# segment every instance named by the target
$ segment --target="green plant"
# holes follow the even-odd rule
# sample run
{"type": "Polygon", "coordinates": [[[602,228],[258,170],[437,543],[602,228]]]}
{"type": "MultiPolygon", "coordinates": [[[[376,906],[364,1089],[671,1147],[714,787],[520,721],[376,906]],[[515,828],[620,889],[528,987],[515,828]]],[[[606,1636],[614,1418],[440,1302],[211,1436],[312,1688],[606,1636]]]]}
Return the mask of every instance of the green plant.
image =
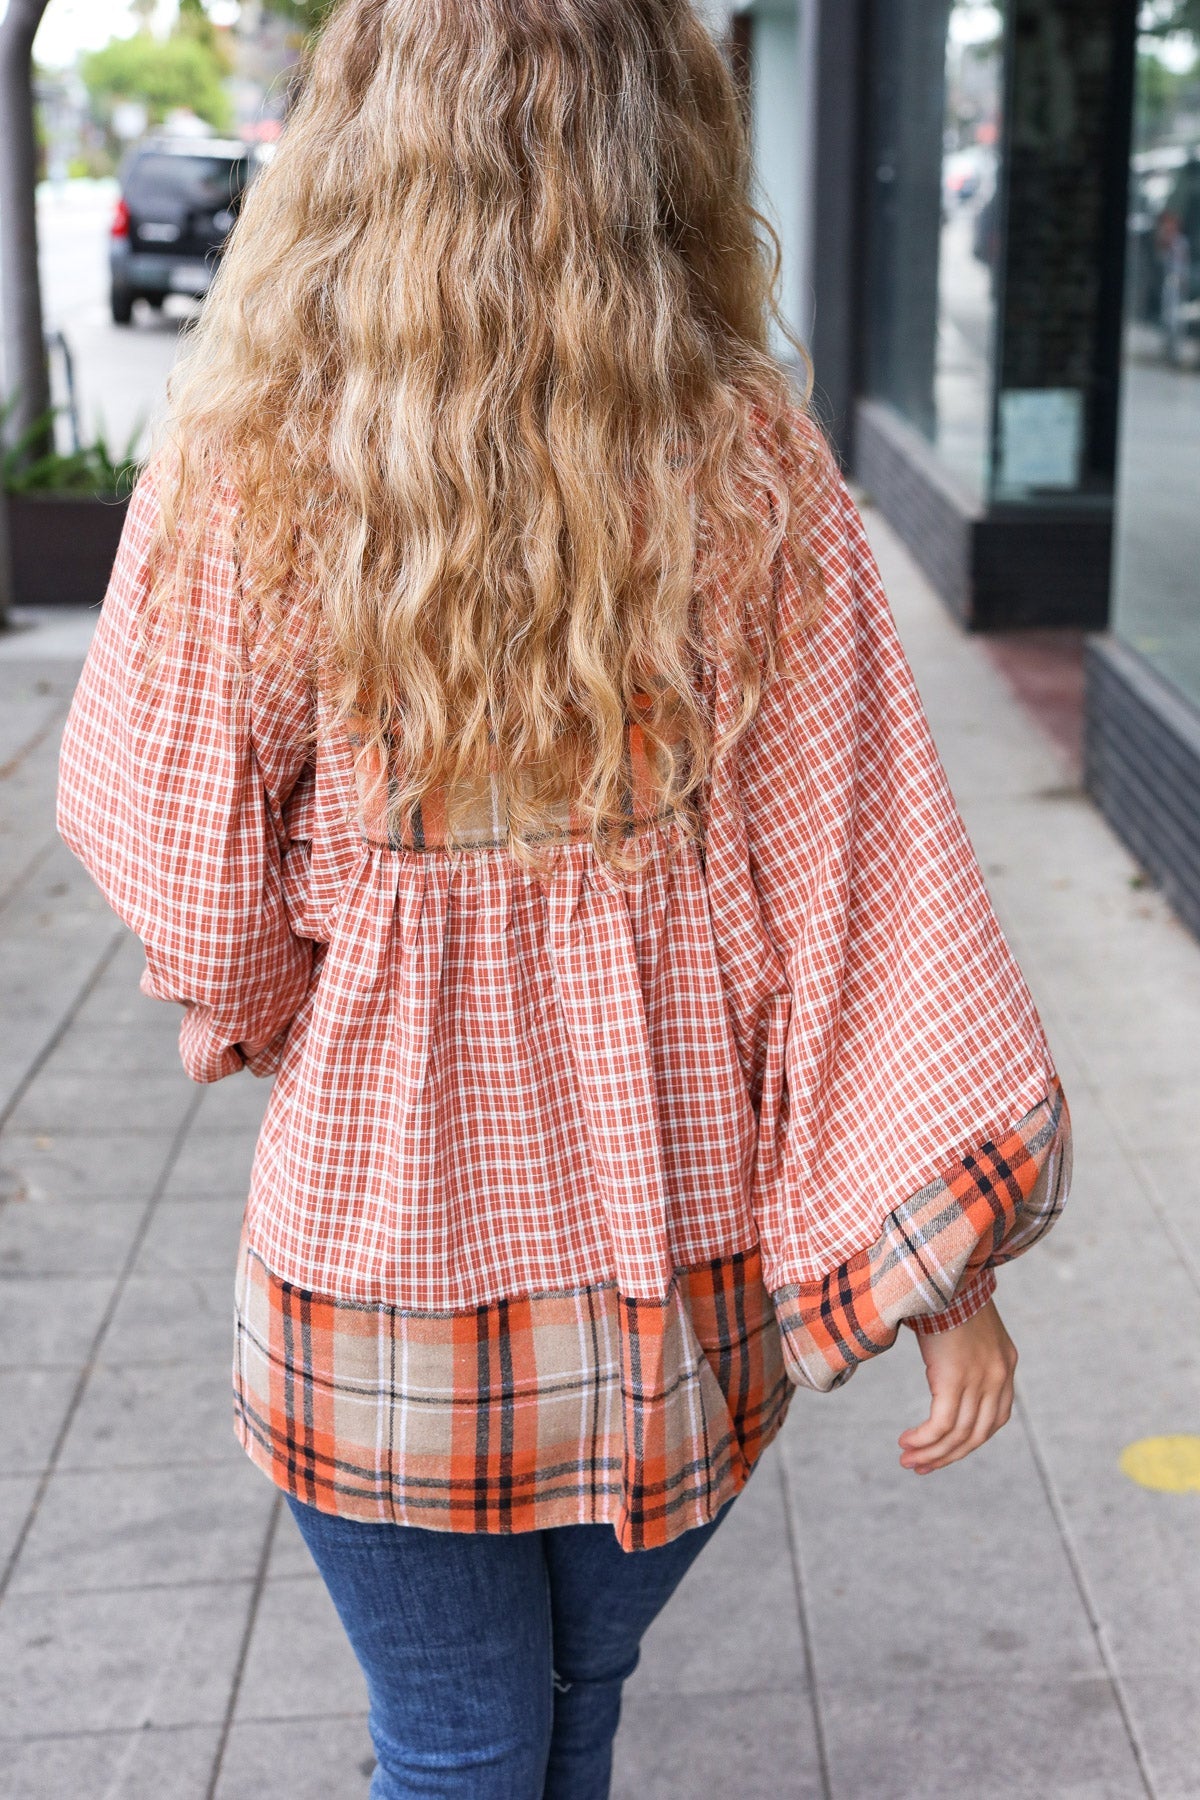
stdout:
{"type": "Polygon", "coordinates": [[[127,39],[117,39],[83,58],[80,71],[98,116],[106,118],[116,100],[137,98],[145,102],[151,124],[159,124],[174,107],[187,107],[218,131],[230,128],[233,118],[230,100],[224,88],[225,66],[221,56],[191,33],[190,28],[161,41],[144,32],[127,39]]]}
{"type": "Polygon", "coordinates": [[[306,33],[315,33],[322,27],[337,0],[264,0],[267,9],[293,21],[306,33]]]}
{"type": "MultiPolygon", "coordinates": [[[[113,453],[101,428],[92,441],[71,452],[39,452],[61,408],[53,408],[34,421],[9,444],[5,444],[0,459],[0,487],[9,494],[54,493],[121,499],[130,493],[141,465],[134,451],[145,422],[139,418],[123,452],[113,453]]],[[[12,397],[0,409],[0,440],[16,402],[12,397]]]]}

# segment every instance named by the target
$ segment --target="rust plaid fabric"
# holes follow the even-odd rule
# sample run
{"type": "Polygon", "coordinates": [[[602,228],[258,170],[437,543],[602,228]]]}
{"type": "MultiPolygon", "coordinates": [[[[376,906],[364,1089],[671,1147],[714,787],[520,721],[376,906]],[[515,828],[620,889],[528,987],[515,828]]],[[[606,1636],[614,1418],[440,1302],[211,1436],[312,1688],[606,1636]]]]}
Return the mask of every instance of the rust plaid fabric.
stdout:
{"type": "MultiPolygon", "coordinates": [[[[59,814],[61,831],[146,948],[146,991],[184,1004],[181,1054],[196,1080],[275,1071],[245,1218],[247,1266],[318,1311],[326,1336],[293,1367],[279,1358],[284,1307],[245,1287],[242,1394],[247,1441],[279,1480],[299,1479],[288,1418],[328,1393],[310,1473],[319,1504],[352,1505],[333,1465],[361,1470],[371,1440],[344,1401],[347,1379],[379,1420],[407,1404],[413,1362],[345,1376],[363,1346],[346,1321],[374,1318],[372,1342],[414,1343],[443,1388],[441,1422],[400,1434],[407,1468],[382,1460],[360,1476],[374,1504],[416,1505],[410,1473],[460,1489],[466,1419],[477,1414],[489,1449],[474,1469],[487,1503],[446,1507],[447,1526],[490,1529],[550,1502],[559,1443],[549,1321],[565,1295],[605,1322],[611,1346],[655,1346],[639,1401],[619,1428],[661,1448],[612,1472],[594,1465],[588,1418],[578,1413],[576,1516],[609,1516],[628,1537],[683,1529],[706,1504],[705,1476],[684,1474],[703,1439],[717,1489],[742,1467],[711,1421],[721,1411],[678,1319],[705,1303],[687,1273],[758,1257],[790,1380],[831,1387],[905,1323],[920,1331],[955,1325],[988,1299],[996,1265],[1027,1247],[1061,1210],[1069,1171],[1069,1118],[1035,1007],[997,921],[935,750],[854,506],[825,446],[809,432],[816,481],[803,511],[805,542],[785,541],[774,565],[775,613],[791,645],[735,752],[720,760],[701,798],[701,839],[649,819],[639,874],[623,879],[567,832],[553,880],[540,882],[506,849],[495,795],[476,847],[447,849],[426,818],[424,849],[381,832],[350,747],[303,676],[265,658],[239,588],[235,493],[221,486],[195,527],[201,553],[189,628],[147,645],[148,551],[158,503],[154,465],[140,480],[63,744],[59,814]],[[497,1511],[519,1469],[492,1452],[510,1429],[521,1450],[522,1511],[497,1511]],[[809,620],[804,568],[818,566],[824,608],[809,620]],[[493,1419],[506,1356],[522,1374],[493,1419]],[[664,1481],[692,1497],[666,1508],[664,1481]],[[533,1383],[545,1420],[523,1412],[533,1383]]],[[[732,673],[714,653],[700,673],[717,733],[731,727],[740,698],[732,673]]],[[[798,472],[771,464],[764,445],[762,517],[798,472]]],[[[608,1391],[600,1348],[583,1389],[608,1391]]],[[[717,1353],[739,1362],[739,1327],[717,1353]]]]}
{"type": "Polygon", "coordinates": [[[250,1456],[278,1483],[312,1505],[349,1516],[451,1529],[506,1532],[609,1519],[626,1550],[652,1546],[710,1518],[739,1487],[783,1421],[791,1394],[772,1305],[755,1251],[682,1272],[663,1301],[630,1300],[608,1284],[569,1293],[518,1298],[447,1315],[412,1314],[394,1308],[324,1300],[275,1277],[244,1241],[239,1265],[235,1381],[237,1433],[250,1456]]]}
{"type": "MultiPolygon", "coordinates": [[[[395,793],[394,770],[379,748],[367,740],[364,721],[359,718],[350,720],[346,736],[354,755],[359,824],[368,842],[395,850],[437,854],[452,850],[505,849],[509,840],[509,798],[494,758],[486,775],[463,785],[455,794],[452,819],[444,791],[436,790],[420,801],[406,820],[390,817],[395,793]]],[[[655,821],[668,823],[653,805],[657,790],[653,781],[654,746],[640,716],[652,705],[649,694],[634,694],[626,737],[624,796],[625,834],[632,835],[655,821]]],[[[569,801],[552,810],[551,842],[578,841],[590,835],[589,826],[580,809],[569,801]]]]}
{"type": "Polygon", "coordinates": [[[1065,1104],[1059,1083],[1052,1094],[997,1143],[989,1141],[953,1161],[942,1175],[890,1212],[877,1239],[819,1280],[788,1285],[774,1295],[794,1380],[822,1389],[842,1385],[860,1361],[890,1346],[902,1321],[924,1330],[960,1323],[995,1291],[994,1268],[1048,1230],[1061,1210],[1070,1174],[1070,1143],[1063,1130],[1065,1104]]]}

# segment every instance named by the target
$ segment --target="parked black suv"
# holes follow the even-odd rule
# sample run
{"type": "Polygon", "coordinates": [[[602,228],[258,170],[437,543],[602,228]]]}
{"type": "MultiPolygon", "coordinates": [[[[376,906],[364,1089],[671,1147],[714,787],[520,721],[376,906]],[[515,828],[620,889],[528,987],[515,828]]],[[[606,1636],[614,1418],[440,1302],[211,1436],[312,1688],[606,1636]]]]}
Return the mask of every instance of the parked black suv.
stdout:
{"type": "Polygon", "coordinates": [[[251,151],[242,143],[211,139],[146,139],[131,151],[121,171],[121,193],[112,222],[110,252],[112,318],[119,326],[131,323],[133,302],[140,296],[159,308],[169,292],[200,298],[206,291],[255,166],[251,151]]]}

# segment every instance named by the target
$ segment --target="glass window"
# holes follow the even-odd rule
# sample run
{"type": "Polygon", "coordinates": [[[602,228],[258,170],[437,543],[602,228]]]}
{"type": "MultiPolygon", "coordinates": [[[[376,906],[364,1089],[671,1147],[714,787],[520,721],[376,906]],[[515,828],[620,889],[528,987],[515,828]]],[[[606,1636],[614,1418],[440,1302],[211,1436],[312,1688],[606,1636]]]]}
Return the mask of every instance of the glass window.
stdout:
{"type": "Polygon", "coordinates": [[[245,160],[199,154],[147,153],[138,156],[131,165],[124,181],[125,198],[132,207],[149,206],[160,202],[202,208],[227,206],[239,196],[247,181],[247,165],[245,160]]]}
{"type": "Polygon", "coordinates": [[[999,254],[998,160],[1003,92],[1004,10],[989,0],[898,0],[875,9],[872,50],[873,200],[869,261],[868,384],[874,396],[887,400],[931,443],[949,470],[979,496],[989,485],[995,318],[994,274],[999,254]]]}
{"type": "Polygon", "coordinates": [[[1130,178],[1114,625],[1117,633],[1193,701],[1200,704],[1200,368],[1200,29],[1194,23],[1195,11],[1168,0],[1143,5],[1138,49],[1134,141],[1130,178]]]}

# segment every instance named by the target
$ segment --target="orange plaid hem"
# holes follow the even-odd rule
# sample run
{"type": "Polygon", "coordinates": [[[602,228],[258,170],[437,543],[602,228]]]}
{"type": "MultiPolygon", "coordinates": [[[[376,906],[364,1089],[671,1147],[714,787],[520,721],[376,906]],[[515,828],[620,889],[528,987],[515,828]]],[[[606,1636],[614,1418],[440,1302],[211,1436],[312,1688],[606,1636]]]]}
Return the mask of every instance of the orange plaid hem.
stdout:
{"type": "Polygon", "coordinates": [[[740,1487],[784,1420],[795,1384],[823,1390],[843,1385],[860,1362],[894,1344],[901,1322],[922,1330],[951,1328],[980,1308],[995,1287],[994,1270],[1047,1230],[1061,1210],[1070,1172],[1070,1119],[1057,1082],[1049,1096],[997,1142],[986,1142],[889,1214],[876,1240],[820,1280],[767,1291],[758,1246],[679,1271],[664,1300],[630,1299],[611,1284],[491,1302],[453,1312],[427,1312],[316,1295],[270,1272],[244,1235],[238,1273],[234,1382],[236,1431],[249,1456],[279,1485],[311,1505],[345,1516],[453,1530],[508,1532],[607,1520],[626,1550],[658,1545],[711,1518],[740,1487]]]}
{"type": "Polygon", "coordinates": [[[659,1545],[711,1518],[744,1484],[756,1460],[783,1422],[792,1391],[757,1248],[680,1272],[664,1301],[627,1298],[609,1284],[488,1304],[444,1315],[318,1297],[274,1276],[243,1240],[238,1272],[235,1365],[235,1430],[248,1455],[281,1487],[319,1509],[347,1516],[445,1529],[504,1533],[578,1522],[610,1521],[624,1549],[659,1545]]]}
{"type": "Polygon", "coordinates": [[[822,1279],[786,1287],[774,1295],[791,1375],[798,1383],[823,1390],[844,1384],[860,1361],[892,1345],[902,1322],[919,1331],[947,1329],[966,1320],[986,1302],[995,1286],[994,1267],[1013,1258],[1049,1229],[1063,1208],[1071,1173],[1070,1119],[1061,1085],[1055,1079],[1048,1097],[999,1140],[962,1155],[947,1172],[889,1213],[877,1238],[822,1279]]]}

